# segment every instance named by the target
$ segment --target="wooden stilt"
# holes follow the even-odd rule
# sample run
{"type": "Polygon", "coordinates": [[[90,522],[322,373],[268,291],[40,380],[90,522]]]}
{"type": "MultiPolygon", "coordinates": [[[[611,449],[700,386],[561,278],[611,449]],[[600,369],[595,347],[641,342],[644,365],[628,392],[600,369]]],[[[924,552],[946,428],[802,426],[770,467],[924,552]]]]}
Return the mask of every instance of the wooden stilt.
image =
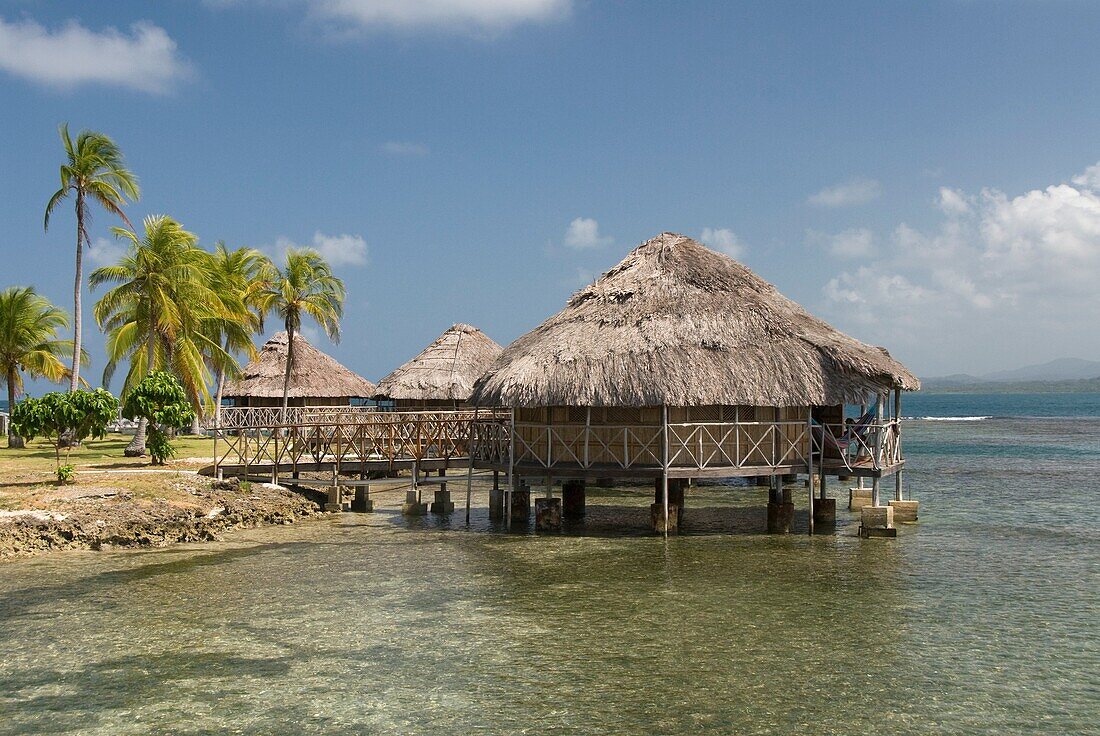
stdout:
{"type": "Polygon", "coordinates": [[[808,532],[811,536],[814,531],[814,494],[813,490],[814,462],[813,458],[814,448],[813,430],[812,407],[808,410],[807,423],[807,429],[809,440],[809,446],[807,476],[808,512],[808,532]]]}
{"type": "Polygon", "coordinates": [[[662,483],[663,527],[664,536],[667,538],[669,525],[669,496],[668,492],[669,458],[668,415],[668,409],[667,404],[662,404],[662,435],[663,433],[662,483]]]}
{"type": "Polygon", "coordinates": [[[468,464],[466,496],[465,518],[466,524],[469,525],[470,521],[472,498],[472,486],[473,464],[472,452],[468,464]]]}

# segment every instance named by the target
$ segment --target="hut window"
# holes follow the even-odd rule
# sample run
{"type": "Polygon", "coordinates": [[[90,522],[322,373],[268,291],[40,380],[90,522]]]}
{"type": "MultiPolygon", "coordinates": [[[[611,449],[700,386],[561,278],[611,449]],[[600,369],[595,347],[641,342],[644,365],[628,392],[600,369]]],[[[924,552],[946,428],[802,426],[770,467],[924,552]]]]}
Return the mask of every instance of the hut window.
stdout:
{"type": "Polygon", "coordinates": [[[613,425],[622,424],[629,425],[641,423],[641,413],[639,409],[628,407],[608,407],[606,410],[606,422],[613,425]]]}
{"type": "Polygon", "coordinates": [[[699,406],[689,408],[691,421],[700,422],[715,422],[720,421],[721,417],[720,407],[716,406],[699,406]]]}
{"type": "Polygon", "coordinates": [[[586,407],[568,407],[568,417],[567,422],[571,424],[582,424],[586,422],[588,411],[586,407]]]}

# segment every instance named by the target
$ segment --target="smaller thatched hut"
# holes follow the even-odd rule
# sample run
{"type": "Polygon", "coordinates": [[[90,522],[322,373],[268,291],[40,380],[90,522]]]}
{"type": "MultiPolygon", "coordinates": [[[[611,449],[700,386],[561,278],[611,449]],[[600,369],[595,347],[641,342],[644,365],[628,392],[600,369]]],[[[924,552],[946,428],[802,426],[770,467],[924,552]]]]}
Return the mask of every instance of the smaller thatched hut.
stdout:
{"type": "Polygon", "coordinates": [[[458,323],[449,328],[416,356],[379,381],[376,397],[380,400],[392,401],[397,410],[457,409],[466,405],[476,380],[483,374],[502,352],[502,348],[479,329],[468,324],[458,323]]]}
{"type": "MultiPolygon", "coordinates": [[[[295,334],[295,357],[291,372],[289,395],[289,406],[334,406],[349,405],[353,399],[370,399],[377,391],[376,386],[347,368],[330,356],[316,349],[301,334],[295,334]]],[[[288,349],[287,332],[279,332],[270,338],[261,349],[258,356],[244,368],[241,378],[228,384],[224,392],[225,397],[233,400],[235,406],[268,407],[281,406],[288,349]]]]}

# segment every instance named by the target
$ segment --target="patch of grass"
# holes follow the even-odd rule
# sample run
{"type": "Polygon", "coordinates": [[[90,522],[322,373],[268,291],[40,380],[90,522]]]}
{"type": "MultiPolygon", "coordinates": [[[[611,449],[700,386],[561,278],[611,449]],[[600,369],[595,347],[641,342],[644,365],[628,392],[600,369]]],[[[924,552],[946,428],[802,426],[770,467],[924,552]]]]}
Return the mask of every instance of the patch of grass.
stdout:
{"type": "MultiPolygon", "coordinates": [[[[111,434],[100,440],[88,440],[72,450],[68,460],[76,471],[75,482],[67,488],[79,491],[129,492],[137,499],[166,498],[170,500],[180,495],[173,487],[180,482],[180,476],[170,473],[146,473],[92,472],[154,469],[149,457],[127,458],[123,451],[132,437],[128,435],[111,434]]],[[[48,441],[35,440],[22,449],[0,448],[0,509],[9,510],[42,507],[44,498],[57,489],[54,450],[48,441]]],[[[213,462],[213,442],[211,438],[182,436],[173,441],[178,450],[178,457],[160,469],[194,470],[213,462]]]]}

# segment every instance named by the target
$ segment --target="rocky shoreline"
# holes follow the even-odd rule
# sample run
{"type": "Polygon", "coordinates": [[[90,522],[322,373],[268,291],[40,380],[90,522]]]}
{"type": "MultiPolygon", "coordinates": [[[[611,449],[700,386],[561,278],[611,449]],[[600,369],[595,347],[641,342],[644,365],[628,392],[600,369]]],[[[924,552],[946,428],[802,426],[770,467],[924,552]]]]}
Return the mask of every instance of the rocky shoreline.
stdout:
{"type": "Polygon", "coordinates": [[[150,547],[161,547],[179,542],[210,541],[227,529],[291,523],[321,513],[318,505],[299,493],[271,484],[240,484],[236,481],[214,481],[196,476],[189,476],[175,486],[176,495],[185,498],[183,502],[159,498],[140,499],[127,492],[82,496],[56,501],[43,508],[0,512],[0,560],[25,557],[56,550],[150,547]]]}

